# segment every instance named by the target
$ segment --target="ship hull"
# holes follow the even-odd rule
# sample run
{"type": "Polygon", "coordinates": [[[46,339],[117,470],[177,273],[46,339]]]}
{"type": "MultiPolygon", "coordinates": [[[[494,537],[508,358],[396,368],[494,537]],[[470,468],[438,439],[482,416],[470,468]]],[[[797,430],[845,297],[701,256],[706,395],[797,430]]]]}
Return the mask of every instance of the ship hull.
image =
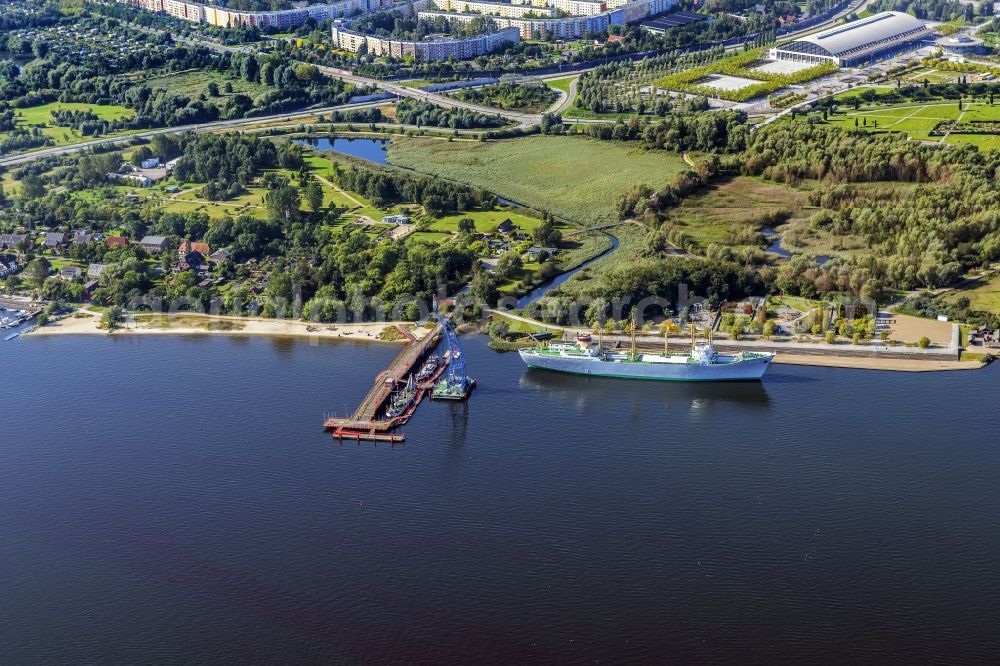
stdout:
{"type": "Polygon", "coordinates": [[[708,364],[686,363],[655,363],[606,361],[595,357],[570,357],[535,353],[531,350],[521,350],[519,354],[528,367],[572,374],[600,377],[640,380],[691,382],[706,381],[760,381],[774,357],[770,355],[754,359],[708,364]]]}

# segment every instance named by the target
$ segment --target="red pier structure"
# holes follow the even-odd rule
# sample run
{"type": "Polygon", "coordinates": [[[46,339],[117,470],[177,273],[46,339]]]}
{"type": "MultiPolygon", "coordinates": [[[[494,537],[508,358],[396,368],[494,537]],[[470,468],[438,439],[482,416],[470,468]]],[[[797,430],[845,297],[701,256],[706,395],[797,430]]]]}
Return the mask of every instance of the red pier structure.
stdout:
{"type": "Polygon", "coordinates": [[[376,376],[374,384],[353,414],[347,418],[329,417],[324,421],[324,430],[331,433],[333,438],[341,441],[346,440],[400,443],[406,439],[403,434],[390,432],[406,423],[448,365],[449,360],[446,355],[432,378],[417,385],[417,391],[413,401],[404,413],[392,418],[377,418],[379,414],[384,414],[385,406],[394,389],[416,370],[438,342],[443,328],[439,325],[420,341],[407,330],[407,337],[411,340],[385,371],[376,376]]]}

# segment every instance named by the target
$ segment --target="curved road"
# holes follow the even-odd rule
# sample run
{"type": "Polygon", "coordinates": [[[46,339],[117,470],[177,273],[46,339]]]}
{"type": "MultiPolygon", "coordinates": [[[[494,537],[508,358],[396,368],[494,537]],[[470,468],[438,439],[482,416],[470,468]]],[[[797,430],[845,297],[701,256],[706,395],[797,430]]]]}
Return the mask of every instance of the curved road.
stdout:
{"type": "MultiPolygon", "coordinates": [[[[203,132],[230,128],[235,129],[271,121],[293,120],[332,111],[371,107],[385,102],[380,101],[360,104],[345,105],[242,119],[221,121],[185,126],[154,129],[119,137],[93,140],[61,146],[47,148],[0,158],[0,167],[10,167],[45,157],[67,154],[102,145],[122,145],[136,138],[148,138],[160,134],[188,131],[203,132]]],[[[377,88],[401,98],[405,97],[427,101],[446,108],[463,108],[490,115],[499,116],[513,122],[520,128],[530,128],[540,123],[542,115],[503,110],[479,105],[443,95],[357,75],[349,71],[325,66],[317,66],[318,70],[326,75],[360,86],[377,88]]],[[[799,32],[795,32],[782,36],[783,41],[824,29],[852,12],[861,10],[875,0],[854,0],[846,8],[824,23],[799,32]]],[[[204,47],[223,52],[248,52],[252,47],[232,47],[208,41],[178,36],[175,41],[204,47]]],[[[568,108],[575,99],[579,75],[590,69],[574,71],[577,76],[571,83],[569,92],[553,111],[560,113],[568,108]]],[[[605,122],[597,119],[565,119],[569,123],[605,122]]],[[[154,32],[147,28],[128,23],[137,29],[149,32],[154,32]]]]}

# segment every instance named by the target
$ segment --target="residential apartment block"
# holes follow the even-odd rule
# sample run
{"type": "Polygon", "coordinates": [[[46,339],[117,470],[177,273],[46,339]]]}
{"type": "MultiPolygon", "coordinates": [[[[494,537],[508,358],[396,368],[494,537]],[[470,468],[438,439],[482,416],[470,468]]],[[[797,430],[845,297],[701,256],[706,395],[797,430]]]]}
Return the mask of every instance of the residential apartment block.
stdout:
{"type": "Polygon", "coordinates": [[[368,52],[376,55],[400,58],[411,57],[420,61],[456,59],[470,59],[493,52],[509,44],[514,44],[520,42],[520,32],[514,28],[509,28],[468,38],[450,38],[420,41],[383,38],[357,33],[335,25],[332,30],[332,40],[335,47],[356,52],[365,44],[368,52]]]}
{"type": "Polygon", "coordinates": [[[116,0],[122,4],[128,4],[153,12],[162,12],[186,21],[224,27],[292,28],[302,25],[309,17],[318,22],[330,19],[345,17],[378,10],[390,4],[391,0],[340,0],[327,4],[308,5],[300,8],[272,11],[258,11],[254,12],[231,10],[221,7],[180,0],[116,0]]]}
{"type": "MultiPolygon", "coordinates": [[[[615,8],[605,9],[598,14],[560,18],[510,18],[502,16],[493,17],[494,23],[501,28],[517,28],[522,39],[548,38],[567,39],[574,39],[582,37],[588,33],[597,33],[607,30],[609,26],[636,22],[653,15],[667,11],[676,5],[677,0],[635,0],[628,2],[617,0],[599,3],[590,3],[579,0],[572,1],[588,5],[597,4],[610,7],[614,3],[615,8]]],[[[480,15],[450,11],[428,10],[418,12],[418,17],[429,19],[444,17],[454,22],[467,23],[474,21],[480,15]]],[[[562,0],[544,0],[547,5],[564,1],[562,0]]],[[[438,6],[447,0],[435,0],[435,5],[438,6]]]]}

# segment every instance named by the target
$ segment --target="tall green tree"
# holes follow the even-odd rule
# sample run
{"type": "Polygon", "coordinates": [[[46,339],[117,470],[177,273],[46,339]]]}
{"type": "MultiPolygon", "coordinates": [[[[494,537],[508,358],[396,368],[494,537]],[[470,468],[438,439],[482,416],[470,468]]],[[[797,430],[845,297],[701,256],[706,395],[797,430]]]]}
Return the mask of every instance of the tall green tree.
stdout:
{"type": "Polygon", "coordinates": [[[322,208],[324,196],[323,189],[319,182],[315,177],[311,177],[304,188],[304,192],[306,200],[310,208],[313,212],[317,212],[322,208]]]}

